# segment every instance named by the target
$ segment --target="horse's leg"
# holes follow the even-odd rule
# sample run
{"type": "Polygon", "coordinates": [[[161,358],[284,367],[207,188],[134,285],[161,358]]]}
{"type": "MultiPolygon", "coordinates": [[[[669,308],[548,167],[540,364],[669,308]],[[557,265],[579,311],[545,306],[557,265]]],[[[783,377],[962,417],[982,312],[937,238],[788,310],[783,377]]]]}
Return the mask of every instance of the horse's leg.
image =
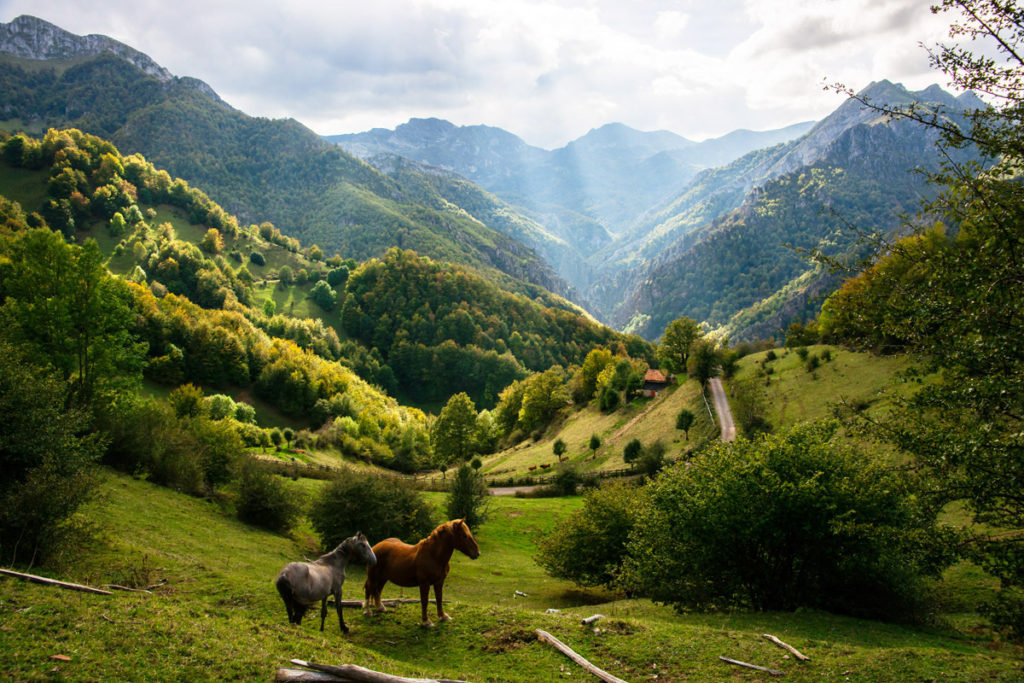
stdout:
{"type": "Polygon", "coordinates": [[[372,615],[373,610],[381,611],[385,611],[381,601],[381,595],[383,583],[379,584],[375,582],[368,576],[364,584],[364,613],[367,617],[372,615]]]}
{"type": "Polygon", "coordinates": [[[430,584],[426,583],[420,584],[421,610],[421,619],[422,617],[421,625],[425,627],[431,627],[434,625],[430,621],[427,615],[428,604],[429,600],[430,584]]]}
{"type": "Polygon", "coordinates": [[[339,590],[335,595],[335,600],[341,633],[348,633],[349,629],[345,623],[343,618],[341,590],[339,590]]]}
{"type": "Polygon", "coordinates": [[[443,606],[443,602],[442,598],[444,579],[443,579],[434,584],[434,588],[436,604],[437,616],[440,621],[451,621],[451,617],[445,613],[443,606]]]}
{"type": "Polygon", "coordinates": [[[321,632],[324,631],[324,627],[327,613],[327,595],[322,599],[321,616],[321,626],[320,628],[321,632]]]}

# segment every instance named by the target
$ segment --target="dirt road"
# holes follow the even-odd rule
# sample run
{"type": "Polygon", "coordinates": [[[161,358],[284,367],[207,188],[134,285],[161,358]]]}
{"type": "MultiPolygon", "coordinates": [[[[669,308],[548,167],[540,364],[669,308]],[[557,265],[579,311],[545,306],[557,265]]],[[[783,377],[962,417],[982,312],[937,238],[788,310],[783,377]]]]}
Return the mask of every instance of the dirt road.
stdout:
{"type": "Polygon", "coordinates": [[[709,382],[709,386],[712,394],[716,415],[717,413],[721,431],[721,441],[728,442],[736,439],[736,430],[726,394],[719,378],[712,378],[709,382]]]}

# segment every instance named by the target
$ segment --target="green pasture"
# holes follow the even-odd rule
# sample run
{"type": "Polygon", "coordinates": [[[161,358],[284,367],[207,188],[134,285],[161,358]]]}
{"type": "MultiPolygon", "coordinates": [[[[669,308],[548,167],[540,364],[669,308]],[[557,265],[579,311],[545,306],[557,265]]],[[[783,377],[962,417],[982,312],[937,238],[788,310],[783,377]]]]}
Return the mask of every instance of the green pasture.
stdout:
{"type": "MultiPolygon", "coordinates": [[[[535,629],[548,630],[597,665],[626,680],[766,680],[763,674],[722,664],[719,655],[778,669],[794,681],[1013,681],[1022,679],[1020,650],[1004,643],[976,623],[962,623],[956,631],[939,621],[929,628],[884,624],[814,612],[770,613],[679,614],[644,600],[630,600],[604,591],[584,590],[545,576],[533,560],[536,540],[562,516],[579,507],[581,499],[492,499],[489,519],[476,533],[483,554],[475,561],[456,553],[445,592],[454,621],[427,630],[419,627],[418,605],[404,605],[382,615],[365,617],[356,609],[345,610],[351,633],[343,637],[332,612],[322,634],[313,613],[298,627],[289,624],[271,581],[284,563],[317,553],[306,525],[290,538],[250,528],[225,514],[231,504],[194,499],[122,474],[105,473],[100,497],[77,521],[92,532],[54,577],[96,585],[157,586],[151,594],[118,591],[109,596],[90,595],[0,577],[0,668],[9,680],[267,680],[292,657],[330,663],[351,663],[400,675],[456,678],[471,681],[544,681],[589,679],[575,664],[534,638],[535,629]],[[812,658],[801,664],[760,636],[771,632],[812,658]],[[597,613],[606,616],[593,627],[581,627],[579,618],[597,613]]],[[[360,597],[363,569],[353,566],[344,590],[346,599],[360,597]]],[[[322,483],[288,482],[298,495],[308,499],[322,483]]],[[[416,591],[388,586],[383,597],[413,597],[416,591]]],[[[443,502],[442,494],[427,494],[434,505],[443,502]]]]}
{"type": "MultiPolygon", "coordinates": [[[[897,390],[894,381],[898,373],[907,369],[910,364],[905,355],[880,356],[847,350],[836,346],[817,345],[806,347],[809,355],[822,356],[827,350],[831,355],[831,361],[820,360],[820,365],[813,371],[807,370],[807,364],[794,349],[773,349],[776,360],[763,362],[769,351],[752,354],[741,359],[734,381],[757,381],[763,386],[767,399],[767,419],[776,428],[786,428],[802,422],[812,421],[829,417],[833,414],[833,406],[844,402],[848,404],[859,402],[867,405],[868,414],[879,414],[885,410],[897,390]]],[[[902,390],[911,390],[912,384],[904,386],[902,390]]]]}
{"type": "Polygon", "coordinates": [[[553,471],[559,462],[553,453],[554,442],[560,438],[566,443],[568,462],[576,464],[585,471],[615,470],[627,467],[623,459],[623,448],[634,437],[647,445],[659,440],[666,446],[666,458],[677,458],[703,440],[717,435],[717,429],[712,422],[696,382],[684,380],[680,385],[670,387],[655,398],[637,398],[629,405],[610,413],[603,412],[593,403],[579,411],[570,412],[550,428],[537,440],[529,439],[517,445],[483,459],[482,473],[493,478],[542,474],[553,471]],[[690,410],[697,416],[687,438],[685,433],[675,428],[676,416],[683,407],[690,410]],[[591,434],[597,434],[603,441],[594,458],[589,446],[591,434]],[[543,468],[544,463],[551,466],[547,469],[543,468]]]}

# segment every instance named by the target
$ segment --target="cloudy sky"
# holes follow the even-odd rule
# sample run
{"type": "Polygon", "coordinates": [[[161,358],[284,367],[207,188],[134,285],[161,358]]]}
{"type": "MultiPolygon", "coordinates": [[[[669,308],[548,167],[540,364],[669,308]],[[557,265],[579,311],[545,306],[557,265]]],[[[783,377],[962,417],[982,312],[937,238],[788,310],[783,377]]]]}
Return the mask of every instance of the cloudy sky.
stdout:
{"type": "Polygon", "coordinates": [[[33,14],[77,34],[102,33],[141,50],[175,74],[203,79],[234,107],[254,116],[293,117],[322,134],[357,132],[374,127],[393,127],[413,117],[441,117],[461,125],[484,124],[502,127],[541,147],[554,148],[607,122],[621,122],[642,130],[667,129],[698,141],[740,128],[763,130],[823,117],[842,102],[841,96],[822,90],[825,80],[860,88],[883,77],[917,89],[944,80],[930,69],[923,47],[946,38],[949,18],[931,16],[928,0],[309,0],[267,2],[260,0],[0,0],[0,21],[6,22],[21,14],[33,14]]]}

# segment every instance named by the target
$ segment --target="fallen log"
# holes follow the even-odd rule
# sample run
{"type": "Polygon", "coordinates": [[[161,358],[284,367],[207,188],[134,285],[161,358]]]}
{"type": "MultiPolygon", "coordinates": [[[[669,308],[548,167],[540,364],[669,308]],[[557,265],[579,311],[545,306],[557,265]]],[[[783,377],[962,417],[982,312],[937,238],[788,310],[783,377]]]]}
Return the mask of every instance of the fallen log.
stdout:
{"type": "Polygon", "coordinates": [[[774,635],[767,634],[763,634],[764,638],[770,641],[794,655],[799,661],[810,661],[810,657],[805,655],[792,646],[782,641],[774,635]]]}
{"type": "Polygon", "coordinates": [[[137,592],[149,594],[152,594],[152,591],[148,589],[133,588],[115,584],[105,584],[106,588],[123,591],[132,592],[137,592]]]}
{"type": "Polygon", "coordinates": [[[589,625],[605,617],[600,614],[595,614],[581,620],[581,625],[589,625]]]}
{"type": "Polygon", "coordinates": [[[345,680],[331,674],[315,671],[300,669],[291,669],[281,668],[276,670],[274,680],[280,683],[337,683],[345,680]]]}
{"type": "Polygon", "coordinates": [[[774,676],[780,676],[784,675],[784,672],[752,664],[729,658],[723,656],[719,656],[719,659],[727,663],[760,671],[767,673],[774,676]]]}
{"type": "Polygon", "coordinates": [[[536,634],[539,640],[548,643],[568,657],[589,672],[607,683],[627,683],[597,667],[549,633],[540,629],[536,629],[536,634]]]}
{"type": "Polygon", "coordinates": [[[355,665],[326,665],[293,658],[290,663],[334,676],[335,680],[339,680],[352,683],[468,683],[463,681],[444,679],[430,679],[402,677],[371,670],[355,665]]]}
{"type": "MultiPolygon", "coordinates": [[[[416,598],[396,598],[392,599],[385,599],[381,600],[382,604],[387,607],[392,607],[401,604],[420,604],[420,600],[416,598]]],[[[343,608],[362,608],[364,604],[364,600],[344,599],[340,602],[343,608]]],[[[333,598],[328,600],[328,607],[335,606],[333,598]]],[[[449,600],[443,600],[442,603],[449,603],[449,600]]]]}
{"type": "Polygon", "coordinates": [[[113,593],[109,591],[79,584],[65,582],[34,575],[22,573],[4,569],[0,569],[0,575],[4,575],[45,585],[55,586],[67,589],[103,595],[112,595],[113,593]]]}

